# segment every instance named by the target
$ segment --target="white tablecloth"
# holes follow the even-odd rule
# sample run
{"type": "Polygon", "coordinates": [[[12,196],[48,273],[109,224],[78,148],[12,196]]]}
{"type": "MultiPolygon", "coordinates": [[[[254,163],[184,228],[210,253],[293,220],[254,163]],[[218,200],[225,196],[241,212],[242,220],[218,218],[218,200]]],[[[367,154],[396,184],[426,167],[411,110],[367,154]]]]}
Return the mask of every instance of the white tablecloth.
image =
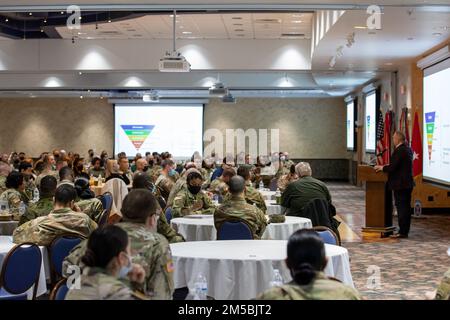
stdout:
{"type": "Polygon", "coordinates": [[[306,218],[299,217],[285,216],[286,219],[284,223],[271,223],[267,226],[265,231],[261,239],[270,240],[288,240],[291,235],[296,231],[300,229],[305,229],[312,228],[312,223],[310,219],[306,218]]]}
{"type": "MultiPolygon", "coordinates": [[[[47,248],[41,246],[42,262],[39,278],[37,292],[37,296],[44,295],[47,291],[46,279],[50,277],[50,269],[48,263],[48,255],[47,248]]],[[[4,259],[7,254],[15,245],[12,241],[12,236],[0,236],[0,269],[4,259]]],[[[33,287],[27,291],[28,298],[31,299],[33,294],[33,287]]]]}
{"type": "MultiPolygon", "coordinates": [[[[238,240],[236,241],[221,241],[187,242],[170,244],[175,268],[174,276],[175,288],[187,287],[192,288],[196,278],[199,274],[203,274],[208,282],[208,295],[214,298],[227,300],[234,299],[245,300],[254,298],[260,293],[268,289],[273,276],[273,269],[279,269],[284,281],[288,282],[292,280],[290,273],[285,264],[287,241],[279,240],[238,240]]],[[[326,244],[326,255],[329,259],[325,270],[325,274],[336,278],[348,285],[354,286],[351,273],[348,252],[345,248],[326,244]]]]}
{"type": "Polygon", "coordinates": [[[8,236],[12,235],[14,230],[16,229],[18,225],[18,221],[0,221],[0,235],[7,236],[8,236]]]}
{"type": "MultiPolygon", "coordinates": [[[[214,221],[212,216],[207,217],[195,218],[183,217],[185,218],[175,218],[171,220],[171,226],[187,240],[185,241],[208,241],[217,239],[217,232],[214,225],[214,221]]],[[[310,219],[298,217],[287,216],[285,223],[270,223],[267,227],[261,239],[280,240],[287,240],[293,232],[299,229],[311,228],[312,226],[310,219]]]]}
{"type": "Polygon", "coordinates": [[[259,190],[258,188],[258,190],[261,194],[265,200],[270,200],[275,199],[275,195],[276,191],[270,191],[269,189],[259,190]]]}
{"type": "Polygon", "coordinates": [[[280,205],[276,204],[276,200],[265,200],[265,203],[267,208],[267,212],[265,212],[269,215],[278,214],[280,214],[284,212],[284,208],[280,205]]]}

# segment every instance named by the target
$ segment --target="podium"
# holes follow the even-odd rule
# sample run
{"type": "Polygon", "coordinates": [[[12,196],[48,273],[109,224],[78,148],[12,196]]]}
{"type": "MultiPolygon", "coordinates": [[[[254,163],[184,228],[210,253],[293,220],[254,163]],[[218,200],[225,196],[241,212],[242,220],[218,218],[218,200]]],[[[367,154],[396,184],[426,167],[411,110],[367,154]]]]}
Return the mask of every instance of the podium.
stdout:
{"type": "Polygon", "coordinates": [[[376,172],[372,166],[364,165],[358,165],[358,181],[362,181],[366,182],[366,198],[365,227],[362,228],[363,232],[377,233],[381,234],[381,237],[386,237],[393,233],[395,230],[392,219],[392,193],[387,186],[387,174],[383,172],[376,172]]]}

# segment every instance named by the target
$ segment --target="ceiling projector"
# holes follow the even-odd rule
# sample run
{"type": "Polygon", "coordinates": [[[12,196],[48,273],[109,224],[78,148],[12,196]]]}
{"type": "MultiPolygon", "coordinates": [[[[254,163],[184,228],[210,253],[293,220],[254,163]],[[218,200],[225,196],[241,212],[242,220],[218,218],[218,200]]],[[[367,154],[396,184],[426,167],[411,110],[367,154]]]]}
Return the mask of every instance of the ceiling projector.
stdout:
{"type": "Polygon", "coordinates": [[[228,94],[228,88],[225,87],[223,83],[219,82],[218,82],[214,84],[209,88],[209,93],[210,95],[219,96],[223,96],[228,94]]]}
{"type": "Polygon", "coordinates": [[[166,52],[166,54],[159,62],[159,71],[162,72],[190,72],[191,68],[191,66],[184,56],[180,55],[182,54],[176,51],[172,51],[174,52],[166,52]]]}

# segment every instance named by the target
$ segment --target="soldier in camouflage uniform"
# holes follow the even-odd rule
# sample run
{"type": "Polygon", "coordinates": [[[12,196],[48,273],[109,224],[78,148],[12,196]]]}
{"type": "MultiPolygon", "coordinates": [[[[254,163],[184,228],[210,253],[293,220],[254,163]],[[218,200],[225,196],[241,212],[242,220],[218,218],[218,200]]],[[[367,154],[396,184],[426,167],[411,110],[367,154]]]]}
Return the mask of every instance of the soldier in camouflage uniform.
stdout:
{"type": "Polygon", "coordinates": [[[255,206],[251,205],[246,202],[244,197],[245,181],[241,176],[235,176],[230,179],[229,185],[230,187],[231,198],[215,210],[214,217],[214,225],[218,231],[223,222],[238,220],[245,222],[251,229],[254,239],[260,239],[264,232],[267,225],[267,219],[263,212],[255,206]]]}
{"type": "MultiPolygon", "coordinates": [[[[173,266],[170,248],[167,239],[157,232],[157,218],[160,214],[157,212],[158,204],[156,199],[149,190],[137,189],[130,192],[125,198],[122,206],[123,222],[116,224],[127,232],[130,239],[132,262],[140,265],[144,268],[146,276],[145,282],[142,286],[137,288],[139,291],[144,292],[149,299],[160,300],[171,300],[174,289],[173,276],[173,266]]],[[[63,274],[68,275],[68,266],[73,265],[79,265],[82,269],[84,265],[81,259],[86,250],[86,240],[73,249],[67,258],[63,261],[63,274]]]]}
{"type": "Polygon", "coordinates": [[[192,172],[187,175],[187,187],[178,192],[174,199],[172,207],[172,211],[173,217],[182,217],[186,215],[193,214],[213,214],[215,207],[211,200],[205,192],[201,188],[203,181],[201,174],[197,172],[192,172]]]}
{"type": "Polygon", "coordinates": [[[9,174],[12,170],[12,169],[8,162],[8,155],[6,154],[2,154],[0,157],[0,194],[4,192],[7,189],[5,183],[6,183],[6,179],[9,174]]]}
{"type": "Polygon", "coordinates": [[[257,299],[264,300],[357,300],[361,299],[360,294],[354,289],[340,282],[339,280],[327,277],[322,271],[326,267],[327,261],[325,253],[325,248],[322,240],[318,234],[312,230],[303,229],[295,232],[289,239],[287,247],[287,255],[286,264],[294,280],[289,283],[281,286],[274,287],[261,294],[257,299]]]}
{"type": "Polygon", "coordinates": [[[0,201],[5,201],[8,203],[9,209],[10,214],[19,215],[19,208],[21,204],[24,200],[22,193],[25,188],[23,176],[22,174],[17,172],[13,171],[8,176],[5,184],[7,188],[0,196],[0,201]]]}
{"type": "Polygon", "coordinates": [[[187,169],[177,181],[171,190],[168,198],[166,206],[170,208],[173,204],[173,201],[178,192],[187,188],[187,184],[186,179],[187,175],[191,172],[195,172],[200,173],[196,168],[192,167],[192,168],[187,169]]]}
{"type": "Polygon", "coordinates": [[[168,198],[171,190],[176,182],[174,176],[175,178],[176,172],[177,173],[174,168],[175,165],[173,161],[169,159],[167,159],[162,162],[162,169],[159,176],[156,181],[155,184],[156,186],[159,190],[162,197],[167,201],[168,198]]]}
{"type": "MultiPolygon", "coordinates": [[[[237,174],[245,179],[245,184],[244,197],[247,203],[251,205],[255,205],[266,215],[267,208],[263,197],[259,191],[255,188],[253,186],[251,182],[250,173],[248,167],[242,166],[238,168],[237,174]]],[[[231,194],[225,199],[228,200],[231,198],[231,194]]]]}
{"type": "MultiPolygon", "coordinates": [[[[157,228],[157,232],[165,237],[169,242],[169,243],[184,242],[185,240],[182,235],[178,234],[169,224],[163,211],[160,204],[158,202],[158,206],[157,210],[160,214],[158,221],[157,228]]],[[[134,175],[133,184],[133,190],[138,189],[143,189],[150,190],[154,196],[158,199],[158,195],[153,192],[154,186],[151,181],[150,177],[144,173],[138,173],[134,175]]]]}
{"type": "Polygon", "coordinates": [[[444,277],[438,287],[435,298],[437,300],[450,300],[450,268],[444,275],[444,277]]]}
{"type": "Polygon", "coordinates": [[[23,192],[21,193],[25,203],[27,204],[31,201],[33,200],[34,195],[34,191],[36,187],[34,180],[31,163],[27,162],[21,162],[19,165],[19,172],[23,174],[25,187],[23,192]]]}
{"type": "Polygon", "coordinates": [[[20,219],[19,224],[20,225],[39,217],[48,215],[52,211],[54,206],[54,202],[53,198],[56,190],[57,185],[57,181],[55,177],[51,176],[45,176],[41,181],[40,189],[41,189],[40,195],[40,199],[35,203],[30,205],[20,219]]]}
{"type": "Polygon", "coordinates": [[[90,218],[97,223],[104,209],[101,200],[97,199],[94,193],[90,188],[89,181],[85,178],[81,177],[76,179],[74,183],[77,193],[76,206],[78,206],[82,212],[86,213],[90,218]]]}
{"type": "Polygon", "coordinates": [[[213,193],[218,195],[223,199],[227,196],[228,192],[228,183],[230,180],[230,178],[236,175],[236,172],[234,168],[225,168],[222,173],[222,175],[218,178],[212,181],[208,190],[209,191],[213,193]]]}
{"type": "Polygon", "coordinates": [[[13,234],[13,242],[18,244],[26,242],[31,242],[41,246],[48,246],[57,237],[61,235],[70,233],[78,236],[83,239],[88,238],[92,231],[97,228],[97,224],[84,213],[80,212],[80,209],[75,206],[76,192],[72,186],[66,184],[59,186],[56,190],[54,208],[47,216],[43,216],[30,221],[23,224],[16,229],[13,234]]]}
{"type": "Polygon", "coordinates": [[[67,300],[133,300],[136,296],[130,288],[133,282],[142,283],[145,278],[145,272],[141,266],[131,263],[130,258],[131,254],[129,241],[127,233],[122,229],[116,226],[110,225],[103,228],[95,230],[91,235],[88,241],[87,246],[88,250],[82,259],[87,266],[83,271],[80,278],[80,286],[70,288],[65,298],[67,300]],[[132,283],[125,283],[129,279],[132,283]]]}

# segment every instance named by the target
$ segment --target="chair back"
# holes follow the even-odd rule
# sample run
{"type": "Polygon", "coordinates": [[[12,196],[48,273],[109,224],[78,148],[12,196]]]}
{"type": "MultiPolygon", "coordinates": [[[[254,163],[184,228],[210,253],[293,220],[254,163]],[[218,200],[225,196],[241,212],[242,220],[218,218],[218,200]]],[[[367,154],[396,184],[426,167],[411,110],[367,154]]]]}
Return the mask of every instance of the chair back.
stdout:
{"type": "Polygon", "coordinates": [[[165,214],[167,222],[170,224],[170,222],[172,218],[172,211],[171,207],[167,207],[165,211],[165,214]]]}
{"type": "Polygon", "coordinates": [[[113,198],[111,193],[109,192],[105,192],[104,194],[98,197],[101,201],[103,206],[104,211],[105,210],[109,213],[111,210],[113,203],[113,198]]]}
{"type": "Polygon", "coordinates": [[[53,240],[49,247],[49,256],[51,272],[52,284],[56,283],[57,280],[62,277],[62,265],[64,260],[69,254],[72,249],[79,244],[82,240],[78,235],[66,234],[58,237],[53,240]]]}
{"type": "Polygon", "coordinates": [[[52,290],[50,296],[50,300],[65,300],[65,297],[69,289],[67,286],[67,280],[68,279],[64,278],[59,281],[56,284],[52,290]]]}
{"type": "Polygon", "coordinates": [[[100,216],[97,223],[99,228],[105,226],[107,224],[109,215],[109,211],[105,209],[100,216]]]}
{"type": "Polygon", "coordinates": [[[322,239],[324,243],[328,244],[341,246],[341,243],[339,238],[333,230],[325,226],[316,226],[311,229],[315,231],[315,232],[319,234],[319,235],[322,239]]]}
{"type": "Polygon", "coordinates": [[[13,247],[8,253],[4,259],[0,276],[0,286],[9,293],[14,294],[22,294],[27,292],[30,288],[34,286],[33,295],[33,300],[36,296],[38,283],[42,262],[42,256],[40,248],[36,245],[32,243],[23,243],[13,247]]]}
{"type": "Polygon", "coordinates": [[[278,179],[276,178],[274,178],[270,181],[269,186],[270,191],[276,191],[278,188],[278,179]]]}
{"type": "Polygon", "coordinates": [[[237,220],[235,221],[226,221],[220,225],[217,231],[217,240],[253,240],[253,235],[250,228],[246,223],[241,220],[237,220]]]}

